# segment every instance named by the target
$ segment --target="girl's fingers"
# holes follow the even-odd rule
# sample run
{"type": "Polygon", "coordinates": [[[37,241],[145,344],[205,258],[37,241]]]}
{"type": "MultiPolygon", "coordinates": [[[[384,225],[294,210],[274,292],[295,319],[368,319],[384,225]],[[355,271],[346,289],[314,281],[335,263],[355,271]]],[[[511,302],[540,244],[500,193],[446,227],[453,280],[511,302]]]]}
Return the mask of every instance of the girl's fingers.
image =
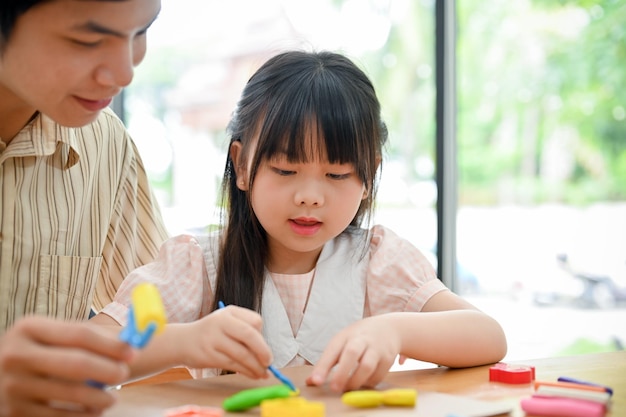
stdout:
{"type": "Polygon", "coordinates": [[[245,347],[247,353],[246,357],[251,355],[263,368],[267,368],[271,364],[272,358],[271,350],[265,341],[262,334],[262,320],[258,314],[250,310],[237,307],[232,307],[234,321],[230,321],[225,325],[223,329],[226,339],[230,339],[245,347]]]}
{"type": "Polygon", "coordinates": [[[218,351],[214,351],[212,354],[212,367],[217,367],[217,368],[241,374],[253,379],[257,379],[260,378],[259,374],[254,372],[250,367],[242,363],[242,361],[222,352],[218,351]]]}
{"type": "Polygon", "coordinates": [[[368,346],[360,341],[357,342],[351,342],[344,347],[339,360],[335,367],[334,372],[329,382],[331,389],[337,392],[343,392],[349,381],[358,370],[360,368],[362,358],[368,346]]]}
{"type": "Polygon", "coordinates": [[[259,332],[263,331],[262,330],[262,320],[261,316],[257,313],[249,309],[236,306],[228,306],[224,312],[229,312],[236,319],[244,322],[255,329],[259,332]]]}
{"type": "Polygon", "coordinates": [[[364,387],[373,387],[381,381],[387,373],[389,368],[382,363],[380,355],[374,349],[368,349],[362,356],[357,368],[352,374],[343,388],[343,391],[350,390],[355,390],[364,387]]]}
{"type": "Polygon", "coordinates": [[[307,380],[307,384],[314,385],[321,385],[325,380],[329,379],[329,383],[331,389],[337,392],[343,391],[348,381],[358,368],[362,357],[367,348],[367,344],[361,339],[348,341],[342,337],[331,341],[331,342],[316,365],[311,376],[307,380]],[[332,376],[329,378],[329,374],[332,368],[332,376]]]}
{"type": "Polygon", "coordinates": [[[202,327],[198,332],[206,337],[201,336],[198,344],[199,348],[194,355],[196,367],[216,367],[240,373],[253,378],[262,378],[267,377],[267,368],[271,362],[272,356],[271,350],[265,341],[262,334],[262,321],[259,314],[254,311],[234,306],[228,306],[212,313],[200,322],[202,327]]]}
{"type": "Polygon", "coordinates": [[[336,392],[357,389],[367,385],[371,386],[376,384],[382,380],[391,366],[396,355],[390,356],[386,353],[381,352],[381,347],[368,338],[356,337],[352,334],[331,340],[327,348],[306,381],[307,385],[319,386],[328,380],[330,388],[336,392]]]}
{"type": "Polygon", "coordinates": [[[342,352],[344,344],[343,340],[333,338],[324,351],[321,357],[315,365],[311,374],[306,380],[306,385],[320,386],[326,382],[333,368],[337,363],[342,352]]]}
{"type": "Polygon", "coordinates": [[[238,372],[253,378],[262,378],[266,376],[268,367],[258,362],[248,347],[234,340],[231,340],[226,343],[222,343],[216,347],[216,352],[220,357],[220,363],[223,363],[224,370],[225,369],[238,372]]]}

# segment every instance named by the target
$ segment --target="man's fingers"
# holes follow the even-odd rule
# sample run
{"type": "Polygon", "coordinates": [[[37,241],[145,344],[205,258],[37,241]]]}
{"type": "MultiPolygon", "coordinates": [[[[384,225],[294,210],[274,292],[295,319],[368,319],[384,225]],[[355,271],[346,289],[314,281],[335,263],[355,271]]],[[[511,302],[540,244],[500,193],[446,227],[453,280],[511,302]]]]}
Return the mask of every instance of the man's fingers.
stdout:
{"type": "Polygon", "coordinates": [[[31,369],[42,375],[53,375],[58,379],[78,382],[79,381],[93,380],[110,385],[118,384],[128,379],[130,375],[130,371],[127,364],[109,359],[84,350],[67,348],[49,348],[45,350],[45,357],[38,356],[32,357],[30,361],[31,369]]]}
{"type": "Polygon", "coordinates": [[[17,375],[4,381],[8,401],[4,406],[12,412],[7,415],[29,416],[34,415],[53,415],[57,413],[63,415],[86,414],[84,415],[98,414],[113,404],[116,397],[110,392],[90,387],[83,383],[36,377],[28,375],[17,375]],[[39,407],[43,411],[39,414],[33,414],[39,407]],[[74,402],[80,398],[80,406],[74,402]],[[53,409],[48,412],[48,406],[53,409]],[[16,413],[17,409],[21,412],[16,413]]]}
{"type": "Polygon", "coordinates": [[[23,404],[19,404],[9,409],[7,415],[13,415],[23,417],[39,417],[43,416],[50,417],[98,417],[102,415],[103,410],[86,410],[72,404],[51,403],[53,404],[25,403],[23,404]]]}
{"type": "Polygon", "coordinates": [[[120,360],[132,357],[132,349],[111,335],[85,323],[65,323],[47,319],[38,318],[24,320],[11,329],[11,337],[5,339],[2,358],[3,368],[13,374],[20,375],[32,374],[44,378],[49,374],[61,380],[80,381],[95,379],[108,384],[119,383],[129,376],[128,366],[120,360]]]}
{"type": "Polygon", "coordinates": [[[76,323],[62,322],[55,320],[45,318],[37,318],[37,320],[24,320],[19,325],[24,327],[24,332],[30,336],[33,340],[38,342],[43,345],[51,345],[59,347],[75,347],[84,349],[102,356],[106,356],[114,360],[127,361],[131,359],[133,354],[131,349],[128,345],[112,335],[110,331],[87,323],[76,323]]]}

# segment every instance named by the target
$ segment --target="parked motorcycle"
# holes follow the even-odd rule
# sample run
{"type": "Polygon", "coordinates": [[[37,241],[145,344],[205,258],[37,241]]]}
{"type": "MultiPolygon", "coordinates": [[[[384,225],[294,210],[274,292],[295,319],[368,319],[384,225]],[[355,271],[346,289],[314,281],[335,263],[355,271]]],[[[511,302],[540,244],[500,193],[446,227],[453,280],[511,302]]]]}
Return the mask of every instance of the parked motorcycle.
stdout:
{"type": "MultiPolygon", "coordinates": [[[[565,305],[576,306],[582,308],[594,308],[607,309],[622,306],[626,306],[626,286],[619,282],[616,277],[603,273],[595,273],[576,269],[572,266],[569,258],[567,254],[557,254],[556,261],[560,268],[577,281],[581,285],[581,289],[579,293],[573,295],[565,291],[561,292],[554,291],[550,292],[536,292],[533,296],[533,302],[537,305],[547,306],[548,305],[565,305]]],[[[624,275],[626,277],[626,262],[623,269],[624,275]]]]}

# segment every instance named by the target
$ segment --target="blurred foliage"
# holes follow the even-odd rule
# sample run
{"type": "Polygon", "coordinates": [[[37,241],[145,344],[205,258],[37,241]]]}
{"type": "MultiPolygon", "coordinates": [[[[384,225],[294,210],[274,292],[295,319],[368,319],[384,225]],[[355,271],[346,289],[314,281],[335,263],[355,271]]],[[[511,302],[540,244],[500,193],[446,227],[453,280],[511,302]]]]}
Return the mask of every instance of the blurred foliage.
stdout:
{"type": "MultiPolygon", "coordinates": [[[[457,52],[458,120],[457,124],[460,204],[530,204],[553,202],[582,205],[598,201],[623,201],[626,197],[626,88],[626,2],[614,0],[563,0],[559,1],[525,0],[486,2],[457,0],[458,27],[457,52]]],[[[401,19],[394,19],[385,47],[367,53],[362,60],[377,89],[390,132],[388,158],[403,162],[406,182],[428,179],[415,170],[415,159],[426,154],[434,161],[435,110],[434,25],[434,2],[412,1],[401,19]]]]}
{"type": "Polygon", "coordinates": [[[585,204],[594,201],[623,201],[626,197],[626,34],[626,2],[614,0],[527,1],[519,0],[512,2],[483,2],[459,1],[458,66],[459,120],[458,127],[461,204],[564,202],[572,204],[585,204]]]}
{"type": "MultiPolygon", "coordinates": [[[[626,27],[626,3],[622,0],[523,0],[482,2],[457,0],[458,34],[457,52],[459,200],[460,205],[527,204],[558,202],[582,205],[597,201],[626,201],[626,27]]],[[[434,173],[418,168],[418,158],[435,159],[435,140],[434,0],[371,0],[358,3],[387,17],[391,23],[387,41],[382,48],[365,52],[356,59],[374,81],[389,130],[388,159],[402,167],[401,177],[407,184],[432,180],[434,173]]],[[[176,86],[181,75],[199,60],[196,45],[176,45],[150,53],[130,89],[130,93],[148,97],[159,117],[167,113],[165,95],[176,86]]],[[[338,9],[349,0],[328,0],[338,9]]]]}
{"type": "Polygon", "coordinates": [[[421,155],[428,155],[434,160],[434,140],[435,130],[434,107],[435,101],[434,78],[434,42],[432,42],[434,31],[434,9],[431,1],[411,1],[409,2],[395,2],[406,7],[401,18],[392,19],[392,23],[387,41],[383,48],[368,53],[362,58],[367,74],[373,79],[381,104],[384,118],[388,126],[390,139],[387,150],[387,156],[392,159],[398,159],[404,162],[407,180],[423,179],[415,172],[414,159],[421,155]]]}
{"type": "Polygon", "coordinates": [[[586,338],[579,338],[555,353],[555,356],[568,356],[592,353],[596,353],[620,351],[624,350],[623,343],[617,338],[607,341],[602,341],[586,338]]]}

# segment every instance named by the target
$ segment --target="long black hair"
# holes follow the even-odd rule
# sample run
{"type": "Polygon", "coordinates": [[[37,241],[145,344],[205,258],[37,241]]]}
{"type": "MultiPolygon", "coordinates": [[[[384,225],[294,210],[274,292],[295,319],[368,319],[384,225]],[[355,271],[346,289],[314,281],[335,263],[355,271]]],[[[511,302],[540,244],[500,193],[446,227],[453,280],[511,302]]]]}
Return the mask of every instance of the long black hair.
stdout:
{"type": "Polygon", "coordinates": [[[290,162],[304,162],[324,157],[331,163],[352,163],[358,176],[369,191],[351,222],[351,226],[361,226],[365,220],[370,221],[375,201],[377,182],[383,147],[387,138],[387,129],[381,118],[380,104],[371,81],[350,59],[339,53],[290,51],[274,56],[259,68],[249,80],[237,105],[228,128],[231,144],[236,141],[242,142],[240,161],[252,160],[247,174],[248,192],[238,189],[234,161],[228,155],[222,183],[222,219],[224,226],[217,269],[217,281],[215,299],[260,311],[266,261],[268,256],[267,236],[252,208],[250,193],[259,164],[282,152],[290,162]],[[324,141],[323,146],[309,146],[310,129],[317,129],[317,137],[324,141]],[[311,155],[312,148],[323,154],[311,155]]]}

